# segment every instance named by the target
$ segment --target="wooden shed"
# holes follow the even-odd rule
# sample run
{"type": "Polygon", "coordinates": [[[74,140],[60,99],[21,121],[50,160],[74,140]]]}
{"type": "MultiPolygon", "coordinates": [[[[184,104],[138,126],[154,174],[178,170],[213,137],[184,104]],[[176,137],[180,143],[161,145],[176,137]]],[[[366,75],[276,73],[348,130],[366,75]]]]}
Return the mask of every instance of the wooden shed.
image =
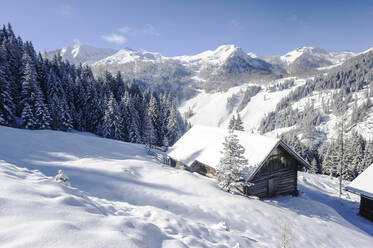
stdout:
{"type": "MultiPolygon", "coordinates": [[[[308,163],[304,160],[292,149],[281,140],[265,136],[252,134],[247,132],[235,131],[239,139],[240,143],[245,149],[245,156],[248,160],[250,175],[247,175],[248,181],[253,185],[242,190],[248,195],[254,195],[260,197],[272,197],[281,194],[297,194],[297,171],[302,167],[310,167],[308,163]]],[[[224,138],[228,134],[228,130],[214,127],[194,126],[177,142],[170,149],[168,153],[169,161],[170,166],[176,167],[199,173],[209,177],[215,177],[216,172],[216,168],[222,155],[221,154],[224,138]]]]}
{"type": "Polygon", "coordinates": [[[346,187],[346,190],[359,195],[361,196],[359,214],[373,221],[373,164],[372,164],[346,187]]]}

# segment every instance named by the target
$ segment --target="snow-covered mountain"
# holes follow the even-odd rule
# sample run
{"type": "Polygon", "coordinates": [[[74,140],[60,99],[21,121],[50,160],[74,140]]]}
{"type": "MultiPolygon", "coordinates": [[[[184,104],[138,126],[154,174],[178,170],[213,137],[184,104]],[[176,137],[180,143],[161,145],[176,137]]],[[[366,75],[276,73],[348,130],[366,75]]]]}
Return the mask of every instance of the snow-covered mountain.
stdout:
{"type": "Polygon", "coordinates": [[[315,47],[300,47],[284,55],[263,58],[253,53],[247,53],[237,46],[228,44],[220,46],[216,49],[205,51],[195,55],[188,55],[172,57],[163,56],[159,53],[142,50],[137,51],[127,48],[116,51],[112,49],[99,49],[84,45],[77,45],[50,52],[49,57],[59,52],[63,58],[74,63],[85,63],[91,66],[96,75],[102,75],[106,70],[115,74],[119,70],[125,79],[135,79],[141,81],[149,86],[162,89],[171,86],[179,90],[185,90],[185,88],[202,89],[213,91],[226,90],[234,86],[250,82],[266,82],[291,75],[312,75],[339,65],[348,59],[359,54],[347,51],[337,52],[331,52],[315,47]]]}
{"type": "Polygon", "coordinates": [[[122,64],[126,64],[126,63],[143,61],[146,62],[160,63],[164,60],[167,60],[168,58],[161,55],[162,54],[150,52],[143,50],[136,51],[129,48],[124,48],[111,55],[107,57],[92,63],[93,66],[105,65],[118,64],[116,65],[122,64]]]}
{"type": "Polygon", "coordinates": [[[306,74],[310,74],[314,73],[316,69],[327,69],[339,65],[350,58],[351,58],[359,54],[350,51],[332,52],[316,47],[300,47],[281,56],[275,56],[269,57],[265,59],[268,63],[276,64],[286,69],[289,74],[293,75],[306,74]]]}
{"type": "Polygon", "coordinates": [[[266,58],[265,60],[270,63],[279,65],[287,70],[289,74],[294,75],[312,73],[316,69],[327,69],[340,64],[353,57],[359,54],[350,51],[332,52],[316,47],[300,47],[281,56],[274,56],[266,58]]]}
{"type": "Polygon", "coordinates": [[[369,247],[373,243],[371,222],[356,214],[359,210],[358,196],[344,192],[345,197],[338,198],[338,181],[325,176],[299,172],[298,181],[299,197],[284,196],[262,200],[225,193],[217,185],[216,180],[161,164],[148,154],[143,146],[98,137],[85,133],[69,133],[47,130],[24,130],[0,126],[0,221],[0,247],[93,247],[97,248],[110,247],[124,247],[143,248],[147,247],[172,248],[221,248],[244,247],[251,248],[280,247],[284,235],[291,237],[291,244],[295,247],[313,248],[320,247],[369,247]],[[54,181],[54,177],[60,168],[69,178],[70,186],[54,181]]]}
{"type": "Polygon", "coordinates": [[[90,64],[112,55],[118,50],[107,48],[97,48],[92,46],[81,44],[75,44],[72,46],[70,46],[48,52],[46,55],[48,58],[52,58],[59,53],[63,60],[68,60],[68,61],[77,65],[87,63],[85,64],[90,64]]]}
{"type": "MultiPolygon", "coordinates": [[[[312,132],[312,138],[321,143],[326,140],[336,138],[338,134],[336,126],[340,121],[345,123],[346,133],[351,134],[355,131],[363,135],[366,140],[373,139],[373,84],[371,66],[373,62],[373,52],[368,50],[329,70],[327,74],[322,74],[316,77],[301,78],[291,77],[275,80],[265,85],[246,84],[231,88],[227,91],[219,93],[200,91],[192,98],[183,102],[179,108],[180,112],[184,114],[192,124],[199,124],[213,126],[227,127],[232,116],[239,112],[243,121],[246,131],[263,132],[275,137],[291,130],[296,130],[300,138],[309,136],[312,132]],[[342,88],[349,93],[343,93],[342,88]],[[253,91],[254,87],[261,87],[253,91]]],[[[334,62],[338,64],[347,57],[342,54],[334,56],[334,62]]],[[[290,64],[290,57],[287,57],[290,64]]],[[[294,62],[298,58],[293,58],[294,62]]]]}
{"type": "Polygon", "coordinates": [[[96,73],[101,73],[106,70],[113,72],[120,70],[125,78],[134,79],[138,79],[150,83],[161,81],[165,78],[170,78],[174,80],[179,80],[186,81],[198,88],[202,88],[210,90],[225,89],[229,88],[233,85],[237,85],[252,80],[263,80],[272,79],[280,76],[283,71],[276,70],[272,65],[258,58],[250,56],[240,48],[234,45],[223,45],[214,50],[209,50],[193,56],[187,56],[167,57],[158,53],[154,53],[142,50],[136,51],[129,49],[123,49],[112,55],[90,65],[96,73]]]}

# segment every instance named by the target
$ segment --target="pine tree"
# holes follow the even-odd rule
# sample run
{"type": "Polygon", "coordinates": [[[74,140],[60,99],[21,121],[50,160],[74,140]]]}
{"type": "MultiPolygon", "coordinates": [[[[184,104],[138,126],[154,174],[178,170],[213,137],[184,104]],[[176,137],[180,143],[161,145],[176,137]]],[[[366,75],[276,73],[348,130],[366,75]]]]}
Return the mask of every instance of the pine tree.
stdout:
{"type": "Polygon", "coordinates": [[[3,52],[1,45],[0,48],[0,125],[11,125],[14,117],[14,111],[15,107],[13,101],[11,97],[11,90],[8,81],[6,73],[8,71],[7,68],[7,64],[5,60],[5,56],[4,51],[3,52]]]}
{"type": "Polygon", "coordinates": [[[154,130],[155,130],[156,144],[157,145],[161,146],[162,145],[164,133],[163,134],[164,128],[162,124],[162,117],[160,109],[159,103],[155,95],[155,93],[153,93],[150,98],[148,110],[148,114],[152,123],[154,130]]]}
{"type": "Polygon", "coordinates": [[[321,146],[320,152],[322,159],[322,173],[327,175],[331,176],[331,177],[335,175],[335,169],[336,171],[335,165],[335,161],[334,161],[336,149],[335,144],[334,142],[325,142],[322,147],[321,146]]]}
{"type": "Polygon", "coordinates": [[[24,128],[29,129],[36,129],[37,125],[35,116],[34,115],[33,111],[30,105],[29,105],[28,102],[24,103],[24,107],[23,108],[21,117],[23,121],[24,128]]]}
{"type": "Polygon", "coordinates": [[[24,76],[22,84],[22,97],[21,104],[22,110],[21,117],[23,121],[23,127],[30,129],[46,129],[50,128],[50,117],[49,110],[45,104],[43,95],[36,80],[35,72],[31,65],[27,56],[25,58],[26,63],[24,76]]]}
{"type": "Polygon", "coordinates": [[[147,114],[145,115],[144,124],[144,130],[143,141],[144,143],[149,149],[153,147],[154,144],[155,146],[156,141],[156,137],[155,130],[150,117],[149,114],[147,114]]]}
{"type": "Polygon", "coordinates": [[[128,128],[129,138],[129,142],[136,143],[141,143],[141,138],[139,129],[140,125],[139,113],[135,107],[135,103],[133,98],[130,98],[127,104],[129,115],[130,113],[130,123],[128,128]]]}
{"type": "Polygon", "coordinates": [[[105,111],[103,126],[103,136],[109,138],[111,138],[119,140],[123,140],[124,137],[122,127],[122,118],[120,114],[119,114],[117,102],[112,94],[107,104],[107,107],[105,111]]]}
{"type": "Polygon", "coordinates": [[[311,166],[310,173],[315,174],[317,174],[319,171],[318,164],[315,158],[314,157],[311,163],[311,166]]]}
{"type": "Polygon", "coordinates": [[[61,83],[51,70],[49,76],[51,76],[47,80],[48,89],[47,90],[47,97],[51,112],[52,122],[52,128],[57,129],[55,130],[69,131],[73,128],[72,124],[72,120],[66,99],[65,93],[62,87],[61,83]]]}
{"type": "Polygon", "coordinates": [[[358,176],[363,170],[363,166],[362,162],[364,155],[365,142],[362,136],[361,137],[358,133],[354,132],[351,138],[348,143],[346,151],[346,155],[347,159],[346,163],[348,166],[348,171],[345,176],[344,178],[348,180],[352,180],[358,176]]]}
{"type": "Polygon", "coordinates": [[[225,191],[233,193],[236,189],[240,191],[240,187],[244,184],[244,170],[247,163],[247,159],[245,159],[243,155],[245,151],[244,147],[239,144],[239,140],[233,129],[230,129],[228,135],[223,143],[223,151],[221,152],[223,155],[217,167],[216,176],[217,174],[218,185],[225,191]]]}
{"type": "Polygon", "coordinates": [[[183,126],[183,123],[180,123],[180,118],[182,117],[177,115],[179,114],[178,112],[175,105],[173,104],[169,107],[170,109],[170,113],[168,117],[167,126],[167,137],[166,135],[169,144],[167,145],[172,145],[180,138],[182,134],[182,130],[180,130],[181,127],[179,126],[183,126]]]}
{"type": "Polygon", "coordinates": [[[362,162],[361,161],[362,167],[360,169],[359,173],[360,173],[373,164],[373,140],[369,140],[366,145],[362,162]]]}
{"type": "Polygon", "coordinates": [[[235,116],[233,113],[231,120],[230,118],[228,129],[233,130],[234,130],[236,121],[235,116]]]}
{"type": "Polygon", "coordinates": [[[237,116],[234,127],[234,130],[240,131],[244,131],[243,123],[241,119],[240,115],[237,111],[237,116]]]}

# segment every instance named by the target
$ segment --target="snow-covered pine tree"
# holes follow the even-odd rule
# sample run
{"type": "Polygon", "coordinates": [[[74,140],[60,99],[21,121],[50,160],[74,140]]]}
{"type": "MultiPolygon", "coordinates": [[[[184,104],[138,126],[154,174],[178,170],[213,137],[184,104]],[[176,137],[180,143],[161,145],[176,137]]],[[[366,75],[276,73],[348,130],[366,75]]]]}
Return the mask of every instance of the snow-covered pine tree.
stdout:
{"type": "Polygon", "coordinates": [[[318,162],[317,164],[316,158],[313,158],[311,164],[311,166],[310,173],[315,174],[319,173],[318,162]]]}
{"type": "Polygon", "coordinates": [[[23,43],[21,39],[17,39],[14,33],[10,24],[8,24],[7,27],[3,27],[4,38],[1,45],[4,52],[5,52],[5,56],[8,65],[7,78],[10,90],[10,95],[15,105],[15,115],[18,116],[21,114],[22,109],[20,103],[22,99],[21,90],[22,84],[21,84],[24,73],[24,63],[22,57],[23,51],[24,51],[23,47],[23,43]]]}
{"type": "Polygon", "coordinates": [[[93,132],[96,133],[100,122],[103,118],[104,110],[102,107],[100,98],[98,93],[98,89],[100,89],[100,87],[97,83],[97,82],[93,80],[87,84],[86,95],[87,93],[86,100],[86,104],[83,109],[85,113],[86,121],[86,127],[87,131],[93,132]]]}
{"type": "Polygon", "coordinates": [[[221,158],[217,167],[216,173],[219,186],[225,191],[233,193],[235,190],[241,191],[240,187],[241,188],[245,182],[244,181],[245,179],[244,170],[248,162],[243,155],[245,151],[244,147],[240,143],[239,145],[239,140],[233,129],[229,129],[229,132],[225,139],[223,143],[223,149],[221,152],[223,156],[221,158]]]}
{"type": "Polygon", "coordinates": [[[363,170],[363,166],[362,162],[364,155],[365,141],[362,136],[355,132],[353,132],[351,138],[348,143],[351,145],[348,145],[346,151],[346,155],[349,159],[349,161],[345,161],[348,167],[348,171],[346,174],[347,174],[344,178],[348,180],[352,180],[358,176],[363,170]]]}
{"type": "Polygon", "coordinates": [[[49,74],[49,78],[47,82],[48,87],[47,92],[47,100],[49,104],[51,112],[52,121],[52,125],[51,125],[53,129],[65,131],[69,131],[73,128],[72,123],[72,118],[67,104],[66,99],[65,93],[59,80],[52,71],[49,74]]]}
{"type": "Polygon", "coordinates": [[[148,114],[152,123],[153,127],[155,131],[156,139],[156,145],[162,146],[160,145],[162,145],[164,133],[163,134],[164,128],[162,124],[162,114],[160,109],[159,102],[155,93],[153,91],[153,93],[150,98],[148,109],[148,114]]]}
{"type": "Polygon", "coordinates": [[[123,131],[121,127],[122,123],[122,118],[118,110],[118,106],[116,101],[113,95],[111,95],[109,101],[107,102],[107,106],[105,112],[103,126],[103,136],[109,138],[111,138],[119,140],[123,140],[123,131]]]}
{"type": "Polygon", "coordinates": [[[129,105],[128,107],[130,100],[130,96],[128,91],[126,91],[119,104],[119,108],[120,114],[122,117],[123,125],[123,129],[122,127],[124,141],[129,142],[130,142],[129,134],[130,130],[130,126],[132,122],[132,116],[129,110],[129,105]]]}
{"type": "Polygon", "coordinates": [[[239,112],[237,112],[237,117],[235,122],[234,129],[238,131],[244,131],[243,122],[240,116],[239,112]]]}
{"type": "Polygon", "coordinates": [[[35,107],[34,105],[35,111],[35,116],[37,120],[37,128],[40,129],[50,129],[51,125],[51,120],[50,111],[48,107],[44,102],[44,98],[43,94],[38,85],[36,85],[35,88],[35,107]]]}
{"type": "Polygon", "coordinates": [[[373,164],[373,140],[369,140],[366,145],[364,152],[363,160],[362,161],[362,167],[360,173],[373,164]]]}
{"type": "Polygon", "coordinates": [[[166,129],[167,129],[167,135],[166,135],[170,146],[171,145],[172,145],[181,137],[185,130],[184,123],[180,114],[177,110],[177,107],[175,102],[171,102],[171,105],[169,106],[170,112],[168,117],[166,129]]]}
{"type": "MultiPolygon", "coordinates": [[[[154,127],[150,117],[149,114],[146,114],[144,118],[144,123],[143,128],[144,126],[143,135],[143,141],[146,146],[150,149],[156,144],[156,136],[154,127]]],[[[149,113],[148,111],[145,113],[149,113]]]]}
{"type": "Polygon", "coordinates": [[[228,129],[233,130],[234,130],[236,121],[235,116],[233,113],[231,120],[230,118],[228,129]]]}
{"type": "Polygon", "coordinates": [[[46,129],[50,128],[50,117],[49,110],[44,102],[44,98],[41,90],[36,79],[35,71],[30,62],[29,56],[26,53],[24,57],[25,65],[25,71],[24,76],[22,82],[22,93],[21,108],[22,110],[21,117],[23,121],[23,127],[30,129],[46,129]]]}
{"type": "Polygon", "coordinates": [[[5,58],[5,50],[4,52],[2,46],[0,46],[0,125],[11,125],[14,117],[14,111],[15,107],[13,101],[11,97],[11,90],[8,81],[6,73],[8,70],[7,64],[5,58]]]}
{"type": "Polygon", "coordinates": [[[334,176],[335,174],[336,169],[334,159],[336,150],[335,143],[333,142],[325,142],[321,148],[320,151],[321,156],[322,160],[322,173],[330,176],[334,176]]]}
{"type": "Polygon", "coordinates": [[[21,115],[21,116],[23,123],[24,128],[29,129],[36,129],[37,126],[36,119],[35,117],[32,109],[28,102],[25,102],[24,105],[21,115]]]}
{"type": "Polygon", "coordinates": [[[128,128],[129,142],[134,143],[141,143],[141,138],[139,129],[140,125],[139,113],[135,107],[135,99],[131,97],[130,97],[127,103],[127,106],[130,117],[130,122],[128,128]]]}

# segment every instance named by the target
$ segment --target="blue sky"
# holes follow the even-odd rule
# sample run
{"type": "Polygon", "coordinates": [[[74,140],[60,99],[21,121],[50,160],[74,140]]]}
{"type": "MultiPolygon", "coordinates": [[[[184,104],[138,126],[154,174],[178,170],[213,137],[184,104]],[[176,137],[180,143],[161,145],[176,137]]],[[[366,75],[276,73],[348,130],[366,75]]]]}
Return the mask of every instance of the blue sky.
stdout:
{"type": "Polygon", "coordinates": [[[323,0],[271,1],[201,0],[125,1],[110,1],[82,0],[78,1],[36,0],[7,0],[0,3],[0,24],[11,23],[16,33],[22,36],[24,40],[31,40],[36,48],[41,51],[59,48],[78,42],[99,47],[110,47],[118,49],[125,47],[159,52],[167,56],[190,55],[209,49],[214,49],[222,44],[236,44],[248,52],[253,52],[261,56],[280,55],[301,46],[316,46],[335,51],[345,50],[360,51],[373,47],[373,1],[323,0]]]}

